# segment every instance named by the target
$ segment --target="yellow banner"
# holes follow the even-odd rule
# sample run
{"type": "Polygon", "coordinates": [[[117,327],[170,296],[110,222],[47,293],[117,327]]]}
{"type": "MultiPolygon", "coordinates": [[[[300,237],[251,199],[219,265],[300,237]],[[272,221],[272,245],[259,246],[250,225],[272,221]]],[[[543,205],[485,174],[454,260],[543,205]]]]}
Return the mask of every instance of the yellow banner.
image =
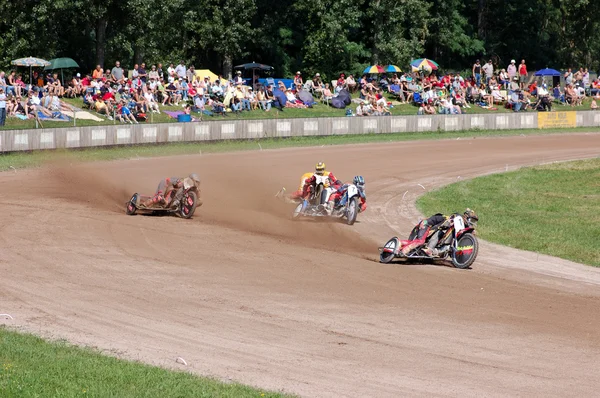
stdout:
{"type": "Polygon", "coordinates": [[[547,128],[571,128],[576,127],[576,111],[567,111],[565,112],[538,112],[538,128],[542,129],[547,128]]]}

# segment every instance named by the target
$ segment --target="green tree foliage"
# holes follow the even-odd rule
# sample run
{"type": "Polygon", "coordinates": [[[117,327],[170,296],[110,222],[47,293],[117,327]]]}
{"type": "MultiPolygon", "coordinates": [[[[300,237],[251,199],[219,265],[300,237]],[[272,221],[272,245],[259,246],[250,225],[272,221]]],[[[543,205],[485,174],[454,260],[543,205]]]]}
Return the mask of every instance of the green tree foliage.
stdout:
{"type": "Polygon", "coordinates": [[[600,65],[596,56],[600,49],[600,0],[394,0],[212,0],[153,2],[138,0],[119,2],[112,0],[40,0],[16,1],[0,0],[0,65],[5,69],[14,58],[34,56],[48,59],[61,56],[73,57],[85,70],[91,70],[97,63],[109,68],[118,59],[127,67],[143,61],[148,64],[184,61],[228,76],[234,64],[254,61],[273,65],[278,76],[290,76],[298,69],[306,76],[318,72],[328,79],[334,79],[340,72],[360,73],[365,66],[375,63],[397,65],[405,69],[412,58],[427,57],[435,60],[446,69],[469,69],[475,58],[491,58],[502,68],[512,59],[525,58],[530,69],[547,67],[562,68],[583,66],[595,71],[600,65]]]}

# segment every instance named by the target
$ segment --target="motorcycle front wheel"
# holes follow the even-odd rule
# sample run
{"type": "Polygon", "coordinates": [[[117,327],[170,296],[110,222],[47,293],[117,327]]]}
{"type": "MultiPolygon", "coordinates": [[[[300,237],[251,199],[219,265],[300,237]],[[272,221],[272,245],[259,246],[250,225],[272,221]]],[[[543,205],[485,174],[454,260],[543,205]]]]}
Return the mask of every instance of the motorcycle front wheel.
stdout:
{"type": "Polygon", "coordinates": [[[197,196],[195,192],[191,191],[184,195],[180,204],[180,214],[182,218],[188,219],[192,217],[195,211],[197,203],[197,196]]]}
{"type": "Polygon", "coordinates": [[[353,225],[357,218],[358,211],[358,207],[356,197],[355,197],[350,200],[350,201],[347,206],[347,224],[349,225],[353,225]]]}
{"type": "Polygon", "coordinates": [[[452,256],[452,261],[453,265],[457,268],[464,269],[469,268],[474,262],[477,256],[478,252],[478,241],[475,236],[470,233],[466,233],[461,235],[457,243],[457,247],[452,256]]]}

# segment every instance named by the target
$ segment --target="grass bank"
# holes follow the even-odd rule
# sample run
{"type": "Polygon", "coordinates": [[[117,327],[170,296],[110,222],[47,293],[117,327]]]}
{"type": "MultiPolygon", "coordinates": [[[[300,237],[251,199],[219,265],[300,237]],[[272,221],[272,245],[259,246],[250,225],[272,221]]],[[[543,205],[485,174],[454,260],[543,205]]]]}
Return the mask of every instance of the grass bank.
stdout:
{"type": "Polygon", "coordinates": [[[291,147],[354,144],[384,142],[439,139],[449,139],[461,137],[476,137],[553,134],[575,132],[589,132],[591,128],[575,128],[571,129],[551,129],[541,130],[537,129],[517,130],[473,130],[465,131],[377,134],[346,135],[284,138],[271,138],[255,140],[236,140],[212,142],[177,143],[121,146],[117,147],[109,147],[87,148],[76,150],[46,150],[30,152],[18,152],[6,154],[0,154],[0,171],[37,166],[61,156],[76,161],[101,161],[142,157],[168,156],[185,154],[210,153],[283,148],[291,147]]]}
{"type": "Polygon", "coordinates": [[[448,213],[470,207],[476,210],[480,217],[478,228],[480,236],[484,239],[504,245],[530,251],[542,253],[594,266],[600,266],[600,253],[598,246],[600,215],[598,204],[600,200],[600,158],[596,159],[546,165],[526,168],[513,172],[491,175],[449,185],[420,198],[417,203],[418,208],[425,214],[440,212],[448,213]]]}
{"type": "Polygon", "coordinates": [[[281,397],[285,395],[255,389],[238,384],[226,384],[212,379],[195,376],[185,372],[171,371],[134,362],[126,361],[103,355],[91,349],[78,348],[63,342],[47,342],[35,336],[13,332],[0,327],[0,397],[117,397],[121,398],[136,397],[281,397]]]}

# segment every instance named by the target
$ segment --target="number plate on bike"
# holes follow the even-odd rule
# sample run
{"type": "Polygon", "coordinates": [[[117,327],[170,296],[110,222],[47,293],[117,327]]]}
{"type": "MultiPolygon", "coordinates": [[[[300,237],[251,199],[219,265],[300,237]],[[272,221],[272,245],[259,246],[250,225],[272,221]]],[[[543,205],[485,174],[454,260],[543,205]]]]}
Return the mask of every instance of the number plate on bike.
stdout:
{"type": "Polygon", "coordinates": [[[464,222],[462,217],[456,217],[454,218],[454,222],[455,232],[457,233],[464,229],[465,229],[465,227],[464,222]]]}

